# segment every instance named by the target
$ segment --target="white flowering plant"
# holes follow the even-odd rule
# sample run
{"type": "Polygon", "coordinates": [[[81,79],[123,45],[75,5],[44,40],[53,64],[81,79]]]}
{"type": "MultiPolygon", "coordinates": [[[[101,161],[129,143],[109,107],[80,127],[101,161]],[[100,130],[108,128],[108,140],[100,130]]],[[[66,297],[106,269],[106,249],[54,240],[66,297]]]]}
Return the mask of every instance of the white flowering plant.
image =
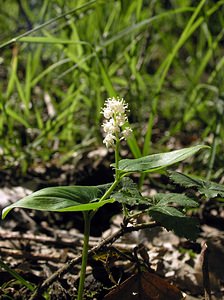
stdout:
{"type": "Polygon", "coordinates": [[[195,238],[196,226],[192,220],[184,215],[183,211],[177,209],[177,206],[184,208],[197,206],[197,202],[182,194],[163,194],[159,193],[153,198],[147,197],[143,197],[137,186],[130,177],[131,174],[136,173],[143,174],[157,171],[179,162],[208,146],[200,145],[164,153],[155,154],[133,159],[129,158],[121,159],[120,152],[121,140],[127,140],[133,133],[128,122],[128,105],[123,98],[115,97],[107,99],[102,110],[104,121],[102,125],[104,136],[103,142],[107,148],[112,148],[115,153],[115,161],[111,166],[115,169],[114,181],[107,184],[95,186],[65,186],[44,188],[29,195],[20,200],[15,203],[4,208],[2,212],[2,218],[5,218],[8,213],[14,208],[36,209],[37,210],[59,212],[75,212],[79,211],[83,212],[84,222],[84,240],[82,256],[82,263],[78,291],[78,300],[83,299],[84,285],[87,262],[91,221],[98,209],[106,204],[111,204],[116,201],[122,203],[124,215],[124,222],[123,226],[127,226],[131,222],[142,212],[147,213],[153,218],[169,230],[172,229],[178,234],[183,235],[188,238],[195,238]],[[175,207],[171,206],[175,202],[175,207]]]}

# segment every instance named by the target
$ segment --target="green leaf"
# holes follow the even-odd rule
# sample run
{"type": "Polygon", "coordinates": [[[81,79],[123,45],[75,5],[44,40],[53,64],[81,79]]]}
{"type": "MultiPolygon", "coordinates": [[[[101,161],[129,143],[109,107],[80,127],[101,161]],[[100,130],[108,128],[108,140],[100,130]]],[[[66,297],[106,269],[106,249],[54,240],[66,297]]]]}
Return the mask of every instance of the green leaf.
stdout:
{"type": "Polygon", "coordinates": [[[178,172],[172,171],[168,173],[171,180],[175,183],[180,185],[186,188],[195,187],[200,187],[202,183],[202,180],[198,178],[185,174],[178,172]]]}
{"type": "Polygon", "coordinates": [[[12,109],[8,107],[6,109],[6,113],[12,118],[22,124],[27,128],[30,128],[30,126],[25,119],[24,116],[18,114],[18,112],[16,112],[12,109]]]}
{"type": "Polygon", "coordinates": [[[148,209],[149,213],[153,218],[154,220],[158,222],[168,230],[173,230],[177,235],[192,239],[196,239],[199,232],[197,225],[198,225],[198,221],[194,218],[186,217],[182,212],[175,208],[168,205],[175,204],[182,207],[197,207],[198,203],[192,199],[183,194],[178,194],[174,193],[166,194],[158,193],[154,198],[154,203],[157,203],[148,209]]]}
{"type": "Polygon", "coordinates": [[[33,209],[47,211],[55,211],[59,212],[72,211],[81,211],[94,210],[102,206],[107,203],[111,203],[114,202],[114,199],[110,199],[102,201],[98,201],[104,194],[111,184],[104,184],[106,185],[94,186],[67,186],[53,187],[45,188],[25,197],[13,204],[3,209],[2,214],[2,218],[5,218],[11,209],[18,207],[19,208],[33,209]]]}
{"type": "Polygon", "coordinates": [[[198,205],[198,203],[194,200],[190,198],[184,194],[171,193],[167,194],[161,193],[157,193],[159,194],[156,194],[154,198],[155,198],[157,204],[155,205],[162,206],[167,206],[167,204],[171,204],[174,203],[182,207],[197,207],[198,205]]]}
{"type": "Polygon", "coordinates": [[[185,174],[178,172],[170,172],[170,179],[176,183],[186,188],[192,187],[196,188],[199,192],[200,193],[204,195],[208,198],[214,198],[218,196],[223,197],[224,199],[224,185],[218,184],[211,181],[209,181],[203,180],[187,174],[185,174]]]}
{"type": "Polygon", "coordinates": [[[145,198],[143,197],[142,196],[138,189],[137,184],[136,184],[129,178],[123,178],[121,184],[121,188],[116,192],[112,194],[112,197],[117,201],[121,203],[124,203],[131,206],[140,205],[138,204],[144,203],[145,205],[145,198]]]}
{"type": "Polygon", "coordinates": [[[119,165],[118,168],[122,173],[143,172],[152,172],[166,167],[170,165],[174,164],[183,160],[194,154],[200,150],[204,148],[208,148],[208,146],[200,145],[196,146],[182,149],[169,152],[150,155],[141,158],[133,159],[124,159],[119,161],[119,165]]]}
{"type": "Polygon", "coordinates": [[[116,96],[116,92],[114,88],[110,77],[103,64],[97,55],[97,58],[99,65],[103,81],[105,87],[107,91],[108,95],[112,96],[116,96]]]}
{"type": "MultiPolygon", "coordinates": [[[[31,291],[34,291],[35,290],[35,286],[31,283],[26,280],[18,273],[14,270],[12,269],[0,259],[0,267],[6,270],[7,272],[8,273],[23,285],[31,291]]],[[[10,297],[9,299],[11,299],[10,297]]]]}
{"type": "Polygon", "coordinates": [[[150,216],[157,222],[159,223],[168,230],[173,230],[178,236],[182,236],[188,239],[190,239],[195,240],[199,234],[198,221],[197,219],[191,217],[187,217],[175,208],[166,206],[167,207],[161,206],[154,206],[149,212],[150,216]]]}
{"type": "Polygon", "coordinates": [[[51,37],[41,37],[35,36],[37,37],[23,37],[19,39],[19,42],[35,43],[48,44],[61,44],[59,45],[66,44],[78,45],[82,44],[90,46],[88,45],[90,44],[84,41],[77,41],[64,39],[51,37]]]}

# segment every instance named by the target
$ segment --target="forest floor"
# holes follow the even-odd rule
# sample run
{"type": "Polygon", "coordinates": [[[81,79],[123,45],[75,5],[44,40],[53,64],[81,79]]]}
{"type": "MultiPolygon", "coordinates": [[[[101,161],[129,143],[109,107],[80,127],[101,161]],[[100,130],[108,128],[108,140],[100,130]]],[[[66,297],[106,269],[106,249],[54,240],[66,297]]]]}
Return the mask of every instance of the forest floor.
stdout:
{"type": "MultiPolygon", "coordinates": [[[[96,215],[91,226],[90,249],[85,288],[85,299],[189,299],[224,299],[224,216],[222,210],[214,206],[205,213],[199,214],[201,226],[199,238],[194,242],[181,238],[159,226],[146,228],[133,224],[133,230],[123,230],[121,226],[122,222],[121,207],[117,204],[104,206],[96,215]],[[131,287],[140,283],[142,288],[139,295],[134,295],[131,287]],[[121,284],[126,279],[126,283],[121,284]],[[110,294],[105,296],[113,289],[110,294]]],[[[63,213],[65,214],[16,209],[5,218],[0,224],[0,253],[1,261],[30,282],[46,290],[49,296],[44,298],[39,295],[32,298],[33,293],[12,276],[4,267],[0,268],[0,299],[75,299],[77,294],[83,239],[83,223],[81,214],[63,213]]],[[[112,176],[106,160],[102,159],[89,168],[93,157],[89,156],[78,172],[68,165],[59,170],[53,166],[45,167],[38,166],[24,178],[17,176],[15,171],[12,181],[12,171],[1,172],[2,184],[0,191],[0,209],[5,206],[36,190],[46,186],[75,184],[84,185],[92,185],[111,181],[112,176]]],[[[148,216],[143,215],[139,221],[145,223],[150,221],[148,216]]]]}

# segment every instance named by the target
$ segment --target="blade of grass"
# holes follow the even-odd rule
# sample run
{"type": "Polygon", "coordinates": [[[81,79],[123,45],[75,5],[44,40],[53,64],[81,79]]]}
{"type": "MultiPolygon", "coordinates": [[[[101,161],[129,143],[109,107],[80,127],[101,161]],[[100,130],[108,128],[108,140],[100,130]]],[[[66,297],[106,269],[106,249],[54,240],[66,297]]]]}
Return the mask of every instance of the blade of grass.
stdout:
{"type": "Polygon", "coordinates": [[[17,46],[13,48],[12,55],[12,60],[11,65],[10,76],[8,82],[6,93],[6,98],[10,98],[9,97],[13,91],[15,83],[16,78],[16,74],[18,65],[18,48],[17,46]]]}
{"type": "Polygon", "coordinates": [[[52,37],[40,37],[36,36],[38,37],[25,37],[21,38],[18,42],[36,43],[47,44],[58,44],[62,45],[65,44],[70,45],[68,44],[75,45],[86,45],[90,46],[91,45],[87,42],[78,40],[71,40],[58,38],[52,37]]]}
{"type": "Polygon", "coordinates": [[[1,260],[0,261],[0,267],[4,269],[12,276],[20,282],[20,283],[31,291],[34,291],[35,289],[34,285],[27,281],[15,271],[13,270],[1,260]]]}
{"type": "Polygon", "coordinates": [[[25,84],[25,88],[24,92],[25,96],[25,103],[26,111],[29,111],[30,98],[31,92],[31,70],[32,60],[32,56],[30,52],[28,54],[26,67],[25,84]]]}
{"type": "Polygon", "coordinates": [[[106,71],[104,66],[102,62],[96,54],[97,61],[99,65],[103,81],[105,87],[109,96],[112,97],[117,95],[117,94],[112,84],[110,77],[108,75],[107,71],[106,71]]]}
{"type": "Polygon", "coordinates": [[[36,85],[42,78],[51,72],[56,68],[60,66],[69,62],[71,62],[71,59],[70,58],[66,58],[66,59],[59,60],[59,61],[51,65],[37,76],[32,80],[31,85],[32,87],[36,85]]]}
{"type": "Polygon", "coordinates": [[[18,93],[18,94],[24,106],[24,111],[26,115],[27,118],[29,115],[29,106],[27,105],[27,101],[24,91],[24,89],[21,84],[17,76],[17,75],[16,73],[15,80],[16,85],[18,93]]]}
{"type": "Polygon", "coordinates": [[[11,117],[15,120],[22,124],[23,125],[27,128],[29,128],[30,127],[28,123],[25,119],[25,118],[21,116],[16,112],[11,109],[12,108],[6,107],[5,112],[6,110],[7,115],[11,117]]]}

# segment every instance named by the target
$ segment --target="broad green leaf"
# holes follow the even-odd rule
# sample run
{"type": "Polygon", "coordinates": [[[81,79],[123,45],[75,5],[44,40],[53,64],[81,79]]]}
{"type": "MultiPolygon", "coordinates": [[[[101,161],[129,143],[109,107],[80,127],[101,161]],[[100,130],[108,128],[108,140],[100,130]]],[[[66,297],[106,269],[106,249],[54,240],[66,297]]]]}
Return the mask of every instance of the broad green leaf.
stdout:
{"type": "Polygon", "coordinates": [[[149,212],[150,215],[155,221],[159,223],[168,230],[173,230],[178,236],[182,236],[188,239],[190,239],[195,240],[199,234],[198,221],[197,219],[191,217],[187,217],[175,208],[166,206],[167,207],[161,206],[154,206],[149,212]]]}
{"type": "Polygon", "coordinates": [[[19,208],[34,209],[38,210],[51,211],[63,212],[68,211],[84,211],[97,209],[105,204],[114,202],[114,199],[110,199],[103,201],[97,201],[102,197],[105,192],[110,186],[110,184],[104,184],[106,185],[94,186],[67,186],[53,187],[45,188],[25,197],[13,204],[3,209],[2,214],[2,218],[5,218],[11,209],[18,207],[19,208]]]}
{"type": "Polygon", "coordinates": [[[185,187],[185,188],[192,187],[196,188],[200,193],[204,195],[208,198],[214,198],[218,196],[223,197],[224,199],[224,185],[215,183],[211,181],[203,180],[199,178],[190,175],[177,172],[170,172],[170,179],[174,181],[175,183],[185,187]]]}
{"type": "Polygon", "coordinates": [[[150,155],[141,158],[133,159],[124,159],[119,161],[119,165],[118,169],[123,173],[142,172],[152,172],[166,167],[181,161],[191,156],[200,150],[204,148],[208,148],[208,146],[200,145],[196,146],[182,149],[169,152],[150,155]]]}
{"type": "Polygon", "coordinates": [[[159,194],[156,194],[154,198],[155,198],[157,204],[155,205],[162,206],[166,206],[169,204],[175,203],[176,204],[179,206],[184,207],[197,207],[198,205],[198,203],[194,200],[188,197],[184,194],[171,193],[167,194],[161,193],[157,193],[159,194]]]}

